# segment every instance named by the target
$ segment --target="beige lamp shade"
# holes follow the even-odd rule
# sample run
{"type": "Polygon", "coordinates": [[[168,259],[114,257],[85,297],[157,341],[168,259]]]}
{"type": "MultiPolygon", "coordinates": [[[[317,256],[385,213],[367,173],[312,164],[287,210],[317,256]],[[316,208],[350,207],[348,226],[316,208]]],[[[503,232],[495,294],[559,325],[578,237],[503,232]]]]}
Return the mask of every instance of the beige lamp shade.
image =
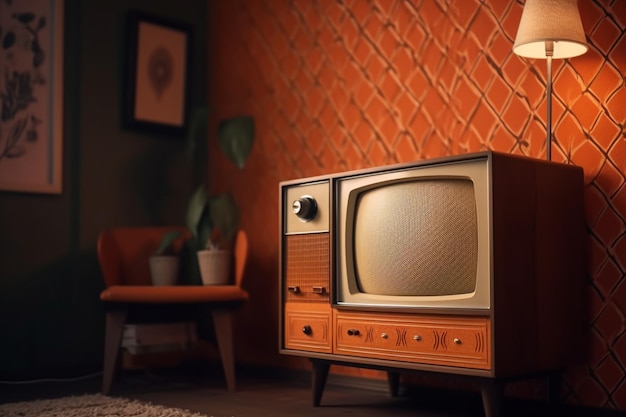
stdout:
{"type": "Polygon", "coordinates": [[[569,58],[584,54],[588,48],[581,19],[577,5],[577,0],[527,0],[525,4],[513,49],[515,54],[530,58],[546,58],[546,42],[553,41],[553,58],[569,58]]]}

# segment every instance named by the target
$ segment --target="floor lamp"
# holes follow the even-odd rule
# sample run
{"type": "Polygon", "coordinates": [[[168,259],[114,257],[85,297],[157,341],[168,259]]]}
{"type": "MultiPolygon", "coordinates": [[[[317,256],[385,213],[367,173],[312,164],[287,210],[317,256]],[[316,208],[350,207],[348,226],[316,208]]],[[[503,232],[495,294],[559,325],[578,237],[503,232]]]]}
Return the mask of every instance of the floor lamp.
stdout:
{"type": "Polygon", "coordinates": [[[546,159],[551,161],[552,125],[552,58],[569,58],[584,54],[588,49],[580,16],[577,5],[577,0],[526,0],[513,49],[514,53],[523,57],[547,59],[547,120],[546,159]]]}

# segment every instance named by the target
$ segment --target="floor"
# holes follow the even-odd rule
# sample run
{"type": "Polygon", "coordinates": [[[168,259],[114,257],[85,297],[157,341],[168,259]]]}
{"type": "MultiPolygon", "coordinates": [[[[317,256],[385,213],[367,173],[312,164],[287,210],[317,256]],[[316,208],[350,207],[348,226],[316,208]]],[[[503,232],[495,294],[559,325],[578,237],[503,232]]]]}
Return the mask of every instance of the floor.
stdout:
{"type": "MultiPolygon", "coordinates": [[[[484,416],[480,395],[473,393],[459,393],[425,388],[417,394],[403,395],[392,399],[383,382],[369,382],[330,374],[320,407],[313,407],[310,386],[310,375],[306,373],[278,373],[259,370],[238,370],[238,392],[226,393],[223,379],[218,367],[211,372],[200,372],[191,369],[127,372],[115,383],[112,395],[140,400],[170,407],[182,408],[205,414],[211,417],[246,417],[269,416],[276,417],[307,416],[326,417],[347,415],[365,417],[381,416],[402,417],[473,417],[484,416]]],[[[0,384],[0,403],[23,401],[100,392],[100,375],[95,375],[89,378],[66,382],[45,382],[34,384],[10,385],[0,384]]],[[[507,401],[504,406],[505,416],[550,416],[587,417],[612,416],[616,414],[567,408],[550,409],[546,404],[538,403],[531,404],[507,401]]]]}

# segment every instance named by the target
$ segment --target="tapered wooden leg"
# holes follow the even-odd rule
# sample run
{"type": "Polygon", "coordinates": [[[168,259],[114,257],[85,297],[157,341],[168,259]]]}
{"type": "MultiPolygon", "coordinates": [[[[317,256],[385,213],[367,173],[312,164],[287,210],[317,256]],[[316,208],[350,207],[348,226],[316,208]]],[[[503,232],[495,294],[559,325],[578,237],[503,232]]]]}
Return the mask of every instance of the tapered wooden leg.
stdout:
{"type": "Polygon", "coordinates": [[[227,309],[214,308],[211,312],[214,324],[216,337],[226,381],[228,392],[236,392],[236,382],[234,358],[232,321],[232,312],[227,309]]]}
{"type": "Polygon", "coordinates": [[[547,401],[550,406],[554,406],[558,404],[560,400],[561,380],[561,375],[557,373],[552,373],[547,375],[546,380],[547,378],[547,401]]]}
{"type": "Polygon", "coordinates": [[[311,360],[313,367],[312,382],[313,406],[317,408],[320,404],[322,395],[324,390],[328,375],[330,367],[330,363],[326,361],[315,360],[311,360]]]}
{"type": "Polygon", "coordinates": [[[396,372],[387,371],[387,375],[388,383],[390,391],[390,395],[393,397],[397,397],[399,393],[400,379],[400,374],[396,372]]]}
{"type": "Polygon", "coordinates": [[[502,403],[504,392],[504,385],[499,381],[490,379],[484,381],[481,385],[481,390],[483,405],[486,417],[502,417],[502,403]]]}
{"type": "Polygon", "coordinates": [[[103,395],[109,395],[117,367],[121,341],[126,320],[128,313],[126,309],[106,311],[104,355],[102,392],[103,395]]]}

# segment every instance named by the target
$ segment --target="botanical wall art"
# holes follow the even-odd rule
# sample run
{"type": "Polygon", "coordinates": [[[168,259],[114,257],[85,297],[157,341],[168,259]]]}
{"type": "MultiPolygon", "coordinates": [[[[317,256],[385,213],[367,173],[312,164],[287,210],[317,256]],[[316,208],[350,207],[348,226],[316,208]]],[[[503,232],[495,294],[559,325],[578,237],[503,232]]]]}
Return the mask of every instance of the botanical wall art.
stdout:
{"type": "Polygon", "coordinates": [[[128,26],[128,59],[125,100],[124,127],[161,133],[182,134],[186,124],[187,84],[188,84],[190,29],[182,24],[136,11],[129,13],[128,26]]]}
{"type": "Polygon", "coordinates": [[[1,105],[0,126],[0,190],[49,193],[61,193],[61,182],[63,86],[63,0],[0,0],[0,101],[1,105]]]}

